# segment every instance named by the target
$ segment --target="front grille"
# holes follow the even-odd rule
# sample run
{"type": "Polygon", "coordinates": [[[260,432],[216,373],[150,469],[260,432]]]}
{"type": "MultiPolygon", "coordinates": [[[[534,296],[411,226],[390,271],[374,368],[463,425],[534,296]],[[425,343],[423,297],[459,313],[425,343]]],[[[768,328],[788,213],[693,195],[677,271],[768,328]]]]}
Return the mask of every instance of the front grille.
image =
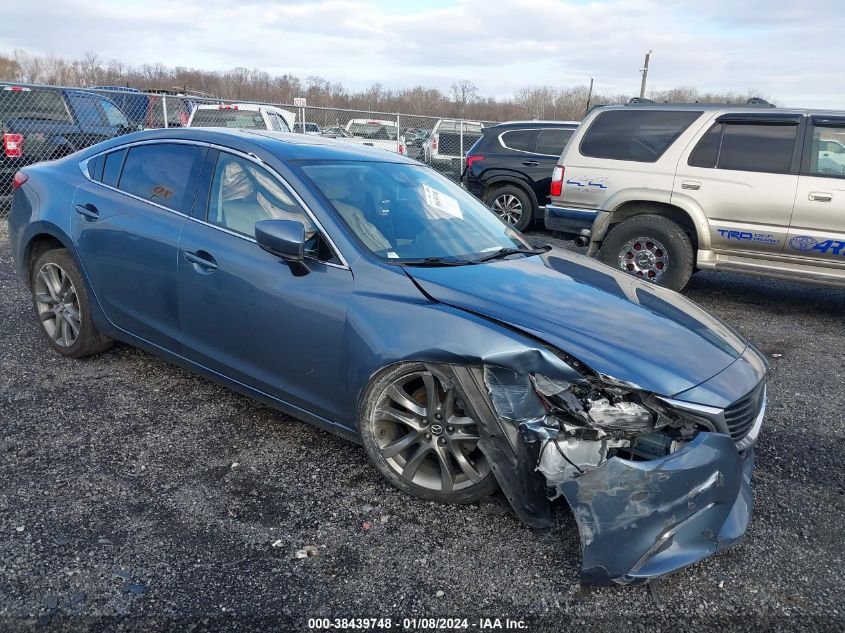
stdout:
{"type": "Polygon", "coordinates": [[[734,441],[738,441],[744,437],[751,429],[758,415],[763,404],[763,397],[765,386],[765,382],[761,381],[750,393],[735,402],[724,410],[724,417],[730,434],[734,441]]]}

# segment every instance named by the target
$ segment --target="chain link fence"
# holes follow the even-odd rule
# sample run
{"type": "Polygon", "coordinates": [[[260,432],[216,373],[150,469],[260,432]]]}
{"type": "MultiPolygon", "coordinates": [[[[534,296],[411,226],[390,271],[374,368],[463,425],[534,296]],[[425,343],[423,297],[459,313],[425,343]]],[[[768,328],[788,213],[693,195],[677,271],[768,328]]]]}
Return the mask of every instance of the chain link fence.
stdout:
{"type": "Polygon", "coordinates": [[[142,92],[130,88],[112,87],[77,88],[0,83],[0,130],[2,134],[0,153],[0,219],[7,216],[12,198],[14,174],[21,168],[38,162],[57,159],[105,140],[144,129],[183,127],[222,127],[287,131],[330,138],[398,153],[423,162],[456,181],[460,179],[467,152],[480,137],[482,127],[491,123],[395,113],[218,99],[203,95],[178,94],[170,92],[142,92]]]}

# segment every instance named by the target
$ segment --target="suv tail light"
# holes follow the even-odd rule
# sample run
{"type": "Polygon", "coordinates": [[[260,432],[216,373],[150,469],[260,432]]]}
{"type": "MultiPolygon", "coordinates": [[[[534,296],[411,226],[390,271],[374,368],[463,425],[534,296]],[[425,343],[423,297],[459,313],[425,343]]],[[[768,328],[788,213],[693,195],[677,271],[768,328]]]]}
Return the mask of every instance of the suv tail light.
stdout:
{"type": "Polygon", "coordinates": [[[28,175],[18,170],[15,174],[12,181],[13,191],[19,188],[29,179],[28,175]]]}
{"type": "Polygon", "coordinates": [[[564,176],[564,166],[560,165],[556,165],[553,171],[550,190],[550,196],[555,197],[559,197],[562,193],[562,188],[564,176]]]}
{"type": "Polygon", "coordinates": [[[474,163],[484,160],[484,155],[466,155],[466,165],[467,169],[470,169],[474,163]]]}
{"type": "Polygon", "coordinates": [[[431,150],[434,151],[438,151],[439,135],[440,134],[433,134],[431,140],[431,150]]]}
{"type": "Polygon", "coordinates": [[[3,136],[3,147],[6,157],[22,157],[24,136],[22,134],[4,133],[3,136]]]}
{"type": "Polygon", "coordinates": [[[406,149],[404,141],[400,139],[398,142],[398,153],[401,155],[406,155],[406,149]]]}

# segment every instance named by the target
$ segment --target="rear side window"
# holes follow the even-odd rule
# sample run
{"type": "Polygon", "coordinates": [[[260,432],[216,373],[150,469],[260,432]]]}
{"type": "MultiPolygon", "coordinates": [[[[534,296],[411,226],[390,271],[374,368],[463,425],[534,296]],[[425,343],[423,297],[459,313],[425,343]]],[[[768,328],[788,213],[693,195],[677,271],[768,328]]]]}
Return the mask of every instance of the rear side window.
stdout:
{"type": "Polygon", "coordinates": [[[778,125],[732,124],[725,125],[717,165],[719,169],[776,173],[786,173],[790,172],[798,127],[797,125],[778,125]]]}
{"type": "Polygon", "coordinates": [[[121,170],[127,151],[126,149],[123,149],[109,153],[105,157],[105,162],[101,181],[105,184],[113,187],[117,186],[121,170]]]}
{"type": "Polygon", "coordinates": [[[529,152],[533,152],[538,134],[540,130],[534,129],[532,130],[517,130],[507,131],[501,134],[501,141],[504,147],[515,150],[529,152]]]}
{"type": "Polygon", "coordinates": [[[572,129],[558,128],[542,129],[536,141],[535,150],[536,153],[560,157],[564,147],[574,132],[572,129]]]}
{"type": "Polygon", "coordinates": [[[702,113],[697,111],[641,110],[610,110],[599,114],[589,128],[581,141],[580,150],[581,154],[588,157],[645,162],[656,162],[671,145],[702,113]]]}
{"type": "Polygon", "coordinates": [[[721,142],[723,128],[723,124],[718,123],[711,127],[705,135],[699,142],[691,154],[688,160],[688,165],[698,167],[711,168],[715,167],[721,142]]]}
{"type": "Polygon", "coordinates": [[[200,147],[186,144],[158,143],[136,146],[129,149],[120,177],[118,188],[126,192],[184,213],[188,212],[192,203],[202,157],[205,152],[200,147]]]}

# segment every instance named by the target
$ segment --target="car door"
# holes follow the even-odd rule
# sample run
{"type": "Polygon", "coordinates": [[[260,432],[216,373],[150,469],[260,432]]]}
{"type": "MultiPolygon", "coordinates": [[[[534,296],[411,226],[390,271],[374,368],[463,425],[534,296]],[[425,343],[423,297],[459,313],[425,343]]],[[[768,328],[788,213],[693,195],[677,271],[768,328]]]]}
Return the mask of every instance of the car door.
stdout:
{"type": "Polygon", "coordinates": [[[845,116],[812,116],[805,137],[805,149],[786,250],[789,255],[824,260],[825,264],[845,269],[845,116]]]}
{"type": "Polygon", "coordinates": [[[799,131],[802,127],[803,116],[795,114],[740,113],[721,115],[688,153],[684,152],[679,161],[673,186],[672,199],[690,199],[702,208],[708,220],[712,247],[717,252],[781,253],[784,248],[798,184],[798,170],[800,155],[799,131]]]}
{"type": "Polygon", "coordinates": [[[341,364],[347,304],[352,288],[352,275],[323,237],[301,201],[281,179],[249,156],[213,150],[206,163],[201,188],[208,192],[181,234],[179,265],[179,305],[183,354],[198,364],[300,408],[330,418],[341,364]],[[307,247],[307,275],[260,248],[254,240],[254,226],[257,221],[276,218],[302,221],[310,238],[307,247]]]}
{"type": "Polygon", "coordinates": [[[170,351],[178,351],[177,270],[179,237],[192,205],[199,173],[207,147],[201,145],[170,142],[140,144],[116,149],[88,162],[90,177],[77,188],[72,205],[72,236],[91,287],[107,318],[120,329],[170,351]]]}
{"type": "Polygon", "coordinates": [[[567,142],[574,132],[574,129],[558,127],[554,128],[544,128],[540,130],[535,142],[532,155],[528,160],[529,175],[532,179],[536,197],[540,206],[545,206],[549,199],[552,173],[567,142]]]}

